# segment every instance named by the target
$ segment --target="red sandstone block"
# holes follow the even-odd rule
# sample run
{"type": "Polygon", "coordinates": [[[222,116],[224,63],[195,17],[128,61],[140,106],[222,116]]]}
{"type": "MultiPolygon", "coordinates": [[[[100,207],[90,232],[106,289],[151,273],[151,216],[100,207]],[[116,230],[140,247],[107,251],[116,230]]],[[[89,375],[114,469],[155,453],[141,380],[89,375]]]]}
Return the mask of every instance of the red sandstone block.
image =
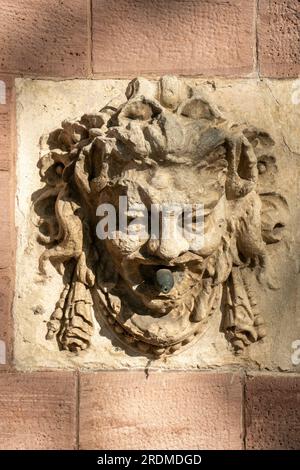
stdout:
{"type": "Polygon", "coordinates": [[[80,379],[80,427],[79,440],[81,449],[242,449],[242,379],[237,373],[169,372],[151,372],[147,379],[143,371],[104,371],[95,373],[82,373],[80,379]]]}
{"type": "Polygon", "coordinates": [[[12,172],[14,167],[13,136],[14,107],[13,100],[13,77],[0,76],[0,369],[2,370],[8,367],[11,360],[11,307],[13,292],[13,272],[12,267],[14,263],[14,248],[13,215],[12,176],[12,172]]]}
{"type": "Polygon", "coordinates": [[[4,74],[0,74],[0,114],[10,112],[13,99],[13,97],[14,77],[9,75],[4,74]]]}
{"type": "Polygon", "coordinates": [[[76,402],[76,374],[65,372],[10,373],[2,372],[0,376],[0,449],[76,449],[76,421],[77,417],[76,402]]]}
{"type": "Polygon", "coordinates": [[[254,25],[255,0],[229,0],[225,2],[220,0],[173,0],[172,2],[156,0],[94,0],[92,17],[93,71],[104,76],[129,76],[141,74],[159,74],[174,73],[188,75],[216,75],[232,76],[249,74],[253,71],[254,25]]]}
{"type": "Polygon", "coordinates": [[[12,273],[12,269],[0,269],[0,370],[8,368],[11,361],[12,351],[11,337],[12,335],[12,328],[11,307],[13,290],[12,273]]]}
{"type": "Polygon", "coordinates": [[[88,62],[88,0],[17,0],[1,0],[0,31],[0,71],[6,71],[16,73],[20,72],[50,76],[81,76],[87,74],[88,62]]]}
{"type": "Polygon", "coordinates": [[[13,78],[8,76],[0,75],[0,171],[4,171],[10,169],[13,162],[13,154],[12,150],[13,142],[13,134],[12,130],[14,114],[13,91],[13,78]]]}
{"type": "MultiPolygon", "coordinates": [[[[1,148],[0,155],[0,171],[8,171],[10,164],[11,152],[10,154],[11,146],[11,128],[10,117],[8,113],[3,113],[2,114],[0,110],[0,150],[1,148]]],[[[1,103],[0,108],[1,110],[1,103]]]]}
{"type": "Polygon", "coordinates": [[[259,4],[258,21],[258,53],[260,73],[264,76],[277,78],[292,77],[298,77],[300,70],[300,4],[298,0],[260,0],[259,4]]]}
{"type": "Polygon", "coordinates": [[[248,449],[260,449],[265,450],[278,449],[282,450],[287,449],[300,449],[300,377],[284,375],[279,376],[265,375],[258,375],[247,379],[246,384],[246,445],[248,449]]]}

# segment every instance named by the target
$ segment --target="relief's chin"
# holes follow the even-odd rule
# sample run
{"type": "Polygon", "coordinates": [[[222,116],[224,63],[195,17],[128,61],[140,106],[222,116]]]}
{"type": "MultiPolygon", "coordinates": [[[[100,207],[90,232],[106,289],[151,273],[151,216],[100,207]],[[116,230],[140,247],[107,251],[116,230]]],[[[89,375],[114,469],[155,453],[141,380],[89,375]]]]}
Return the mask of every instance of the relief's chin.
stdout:
{"type": "Polygon", "coordinates": [[[190,289],[189,294],[178,300],[154,298],[144,306],[135,302],[135,298],[128,296],[126,291],[119,297],[121,301],[115,310],[113,306],[115,296],[108,294],[101,296],[102,305],[106,307],[104,314],[110,327],[122,342],[144,354],[157,357],[168,354],[172,354],[193,343],[205,332],[208,318],[219,306],[220,301],[221,285],[216,286],[208,292],[202,290],[199,295],[199,286],[195,285],[190,289]]]}

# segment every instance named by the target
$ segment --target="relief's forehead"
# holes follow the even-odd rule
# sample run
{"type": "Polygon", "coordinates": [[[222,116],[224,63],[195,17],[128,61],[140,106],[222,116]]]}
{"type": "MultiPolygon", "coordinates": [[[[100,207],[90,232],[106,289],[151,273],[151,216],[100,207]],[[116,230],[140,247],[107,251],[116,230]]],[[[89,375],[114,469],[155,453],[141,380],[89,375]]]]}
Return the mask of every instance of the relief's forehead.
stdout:
{"type": "Polygon", "coordinates": [[[188,185],[185,179],[192,176],[193,172],[190,168],[179,165],[170,165],[168,166],[162,166],[143,168],[129,168],[124,171],[119,181],[121,181],[127,185],[150,186],[158,190],[166,189],[171,185],[179,189],[185,189],[188,185]]]}
{"type": "Polygon", "coordinates": [[[188,191],[189,187],[190,187],[189,183],[193,178],[194,171],[191,167],[180,165],[172,165],[174,166],[162,167],[158,167],[155,172],[152,173],[149,181],[149,185],[158,190],[162,190],[167,189],[171,187],[179,191],[188,191]]]}
{"type": "Polygon", "coordinates": [[[193,166],[174,165],[170,166],[160,167],[140,170],[137,169],[124,172],[122,179],[123,184],[127,187],[126,193],[130,201],[138,201],[142,200],[146,203],[159,203],[174,202],[186,204],[187,203],[201,203],[206,204],[212,200],[218,200],[223,193],[223,189],[218,183],[217,188],[215,180],[211,180],[207,175],[202,175],[203,171],[193,166]]]}
{"type": "Polygon", "coordinates": [[[150,186],[157,190],[163,190],[172,187],[183,191],[187,190],[190,186],[189,182],[196,178],[198,171],[198,169],[187,166],[174,164],[174,165],[153,167],[144,169],[134,168],[126,169],[123,174],[121,180],[131,186],[139,186],[143,187],[150,186]]]}

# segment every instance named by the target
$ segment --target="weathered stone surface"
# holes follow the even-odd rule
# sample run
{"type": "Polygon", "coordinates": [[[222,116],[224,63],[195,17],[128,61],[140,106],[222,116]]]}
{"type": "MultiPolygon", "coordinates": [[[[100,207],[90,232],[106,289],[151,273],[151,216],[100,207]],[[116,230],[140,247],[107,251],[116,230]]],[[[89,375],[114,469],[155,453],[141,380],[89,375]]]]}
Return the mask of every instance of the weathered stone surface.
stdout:
{"type": "Polygon", "coordinates": [[[54,0],[50,2],[46,0],[21,0],[17,2],[10,0],[2,0],[1,5],[0,32],[0,71],[19,72],[49,76],[79,76],[86,75],[88,67],[88,50],[87,2],[83,0],[54,0]]]}
{"type": "Polygon", "coordinates": [[[299,56],[300,38],[299,22],[300,10],[300,5],[298,0],[263,0],[259,1],[258,18],[258,59],[261,76],[282,78],[291,77],[298,77],[300,72],[300,60],[299,56]]]}
{"type": "Polygon", "coordinates": [[[139,77],[130,82],[126,91],[127,101],[118,108],[104,107],[99,114],[85,114],[77,120],[65,120],[60,127],[44,136],[38,166],[44,187],[32,198],[40,225],[37,241],[46,247],[39,260],[40,273],[46,277],[48,262],[52,263],[63,277],[64,285],[48,324],[47,340],[56,339],[61,349],[77,353],[90,347],[94,327],[92,305],[96,316],[101,317],[124,345],[152,359],[174,354],[199,339],[216,311],[221,311],[222,317],[220,330],[237,353],[266,336],[263,315],[258,311],[254,287],[261,279],[255,279],[253,264],[257,266],[256,278],[268,270],[269,260],[267,246],[282,241],[282,232],[289,219],[288,204],[281,194],[265,193],[276,185],[277,168],[273,137],[266,132],[240,122],[233,125],[218,108],[215,101],[204,96],[201,88],[188,86],[174,76],[165,76],[155,83],[139,77]],[[108,235],[98,230],[107,220],[105,216],[108,203],[116,214],[127,213],[132,219],[130,225],[121,229],[122,221],[108,235]],[[161,213],[162,224],[148,223],[161,213]],[[200,203],[203,210],[204,230],[199,215],[200,203]],[[103,216],[97,225],[95,214],[103,216]],[[198,232],[192,229],[198,223],[198,232]],[[137,219],[137,206],[141,214],[137,219]]]}
{"type": "Polygon", "coordinates": [[[174,372],[151,372],[147,379],[143,371],[135,372],[114,372],[82,373],[80,380],[80,439],[79,444],[81,449],[164,449],[242,449],[242,382],[240,376],[234,373],[174,372]]]}
{"type": "Polygon", "coordinates": [[[0,373],[0,449],[76,449],[76,419],[77,390],[75,374],[66,372],[40,372],[36,373],[0,373]]]}
{"type": "Polygon", "coordinates": [[[0,166],[0,171],[6,171],[9,169],[11,156],[10,153],[10,132],[11,128],[10,123],[10,116],[6,113],[0,113],[0,119],[1,139],[0,143],[1,147],[0,166]]]}
{"type": "Polygon", "coordinates": [[[5,269],[0,269],[0,370],[3,369],[8,368],[11,360],[12,350],[12,315],[11,311],[12,309],[13,287],[13,271],[10,267],[5,269]]]}
{"type": "Polygon", "coordinates": [[[11,173],[4,171],[0,171],[0,219],[1,223],[0,230],[0,237],[1,241],[0,250],[0,269],[4,269],[9,267],[12,265],[13,257],[13,248],[12,244],[13,236],[13,220],[12,205],[11,178],[11,173]]]}
{"type": "Polygon", "coordinates": [[[13,123],[12,123],[14,111],[13,106],[13,79],[6,76],[0,75],[0,146],[1,150],[0,157],[0,171],[7,171],[10,169],[13,162],[12,144],[13,136],[12,127],[13,123]]]}
{"type": "MultiPolygon", "coordinates": [[[[251,350],[240,356],[235,356],[220,333],[220,316],[215,314],[207,331],[193,347],[164,361],[158,360],[152,363],[155,367],[170,368],[211,367],[235,363],[257,368],[296,370],[291,360],[292,342],[299,337],[299,325],[297,321],[297,282],[297,227],[299,216],[297,209],[298,193],[297,188],[298,166],[296,155],[299,145],[297,125],[300,109],[295,100],[293,82],[257,81],[253,79],[235,81],[217,80],[213,83],[202,80],[188,80],[186,83],[204,92],[225,111],[227,119],[264,129],[274,138],[276,144],[272,152],[276,157],[276,164],[272,171],[278,170],[278,186],[271,185],[271,191],[277,191],[286,197],[292,217],[285,235],[285,243],[269,245],[268,251],[271,267],[268,279],[255,289],[259,311],[263,312],[267,325],[268,335],[265,340],[252,345],[251,350]]],[[[91,348],[76,355],[66,351],[58,351],[56,341],[45,341],[46,323],[62,290],[61,279],[53,269],[48,271],[49,280],[38,274],[37,261],[43,250],[36,243],[37,233],[33,226],[33,213],[29,211],[31,194],[39,187],[39,179],[35,167],[39,157],[37,143],[41,135],[54,129],[66,116],[75,117],[87,112],[92,113],[100,109],[111,99],[117,104],[125,101],[124,91],[128,82],[118,81],[66,82],[58,83],[18,80],[18,131],[19,137],[18,162],[18,197],[17,218],[21,233],[18,254],[21,260],[17,276],[16,327],[16,363],[21,368],[41,366],[76,365],[94,368],[146,367],[147,358],[124,352],[101,318],[92,318],[96,327],[91,338],[91,348]],[[49,304],[49,290],[53,296],[53,303],[49,304]],[[33,315],[32,311],[44,312],[44,315],[33,315]],[[31,101],[32,92],[36,97],[35,103],[31,101]]],[[[266,158],[272,162],[271,156],[267,153],[266,158]]]]}
{"type": "Polygon", "coordinates": [[[2,369],[8,366],[9,361],[11,357],[11,305],[13,294],[13,274],[12,270],[14,262],[14,253],[15,249],[13,215],[12,175],[14,166],[13,126],[14,122],[13,87],[13,79],[8,76],[0,76],[0,177],[0,282],[0,368],[2,369]]]}
{"type": "Polygon", "coordinates": [[[284,375],[279,377],[268,374],[249,377],[246,382],[246,449],[280,450],[289,449],[300,450],[300,434],[299,430],[300,416],[300,377],[284,375]]]}
{"type": "Polygon", "coordinates": [[[139,0],[113,0],[109,2],[99,1],[93,2],[93,71],[104,76],[117,76],[124,77],[147,74],[175,73],[189,75],[209,75],[238,76],[250,74],[253,70],[254,24],[254,1],[244,0],[223,2],[213,1],[178,0],[170,2],[139,0]]]}

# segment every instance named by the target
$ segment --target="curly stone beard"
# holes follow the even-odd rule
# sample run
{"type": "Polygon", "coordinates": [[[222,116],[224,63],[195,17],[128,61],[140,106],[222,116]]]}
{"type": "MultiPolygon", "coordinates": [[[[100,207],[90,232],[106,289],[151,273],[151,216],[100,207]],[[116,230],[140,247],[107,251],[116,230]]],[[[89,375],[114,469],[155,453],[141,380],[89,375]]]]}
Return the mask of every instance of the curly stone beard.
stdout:
{"type": "MultiPolygon", "coordinates": [[[[120,275],[115,285],[110,284],[109,289],[101,290],[100,297],[106,308],[106,314],[108,321],[114,328],[120,339],[136,347],[142,352],[159,356],[163,354],[172,353],[184,346],[198,339],[199,335],[203,332],[209,316],[219,307],[221,298],[221,284],[213,285],[212,277],[203,278],[204,273],[208,274],[203,264],[207,264],[209,260],[205,262],[200,258],[197,262],[195,258],[190,266],[186,261],[184,268],[178,265],[171,265],[176,278],[174,287],[167,295],[158,293],[156,288],[146,280],[138,288],[134,289],[120,275]]],[[[110,257],[108,263],[114,264],[110,257]]],[[[126,277],[126,269],[122,274],[126,277]]],[[[145,265],[153,267],[158,265],[145,265]]]]}

